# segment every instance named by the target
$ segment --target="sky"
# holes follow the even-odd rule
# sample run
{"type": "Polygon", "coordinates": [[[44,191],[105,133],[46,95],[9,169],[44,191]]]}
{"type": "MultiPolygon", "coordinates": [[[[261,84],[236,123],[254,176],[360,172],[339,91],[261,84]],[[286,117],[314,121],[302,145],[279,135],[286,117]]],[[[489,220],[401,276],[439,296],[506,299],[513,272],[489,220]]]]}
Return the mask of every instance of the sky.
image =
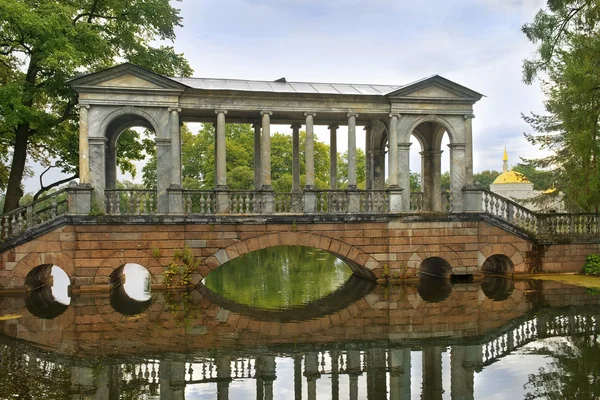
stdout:
{"type": "MultiPolygon", "coordinates": [[[[522,60],[534,56],[535,48],[520,31],[521,26],[532,20],[535,14],[545,3],[541,0],[371,0],[367,1],[349,0],[185,0],[172,2],[174,7],[181,9],[184,25],[176,31],[175,50],[185,54],[197,77],[272,80],[284,77],[289,81],[363,83],[403,85],[425,77],[438,74],[487,96],[474,105],[474,172],[502,168],[502,152],[506,145],[510,165],[516,164],[520,157],[536,157],[541,153],[524,139],[523,133],[532,131],[522,120],[521,113],[543,112],[543,96],[538,85],[527,86],[522,81],[522,60]]],[[[411,149],[411,170],[420,170],[417,143],[411,149]]],[[[315,128],[319,140],[328,142],[328,130],[324,126],[315,128]]],[[[346,131],[340,128],[339,151],[345,151],[346,131]]],[[[38,178],[26,181],[26,192],[39,187],[38,178]]],[[[357,141],[364,149],[364,131],[357,128],[357,141]]],[[[448,151],[444,151],[442,162],[444,171],[448,169],[448,151]]],[[[272,131],[288,132],[290,127],[277,125],[272,131]]]]}

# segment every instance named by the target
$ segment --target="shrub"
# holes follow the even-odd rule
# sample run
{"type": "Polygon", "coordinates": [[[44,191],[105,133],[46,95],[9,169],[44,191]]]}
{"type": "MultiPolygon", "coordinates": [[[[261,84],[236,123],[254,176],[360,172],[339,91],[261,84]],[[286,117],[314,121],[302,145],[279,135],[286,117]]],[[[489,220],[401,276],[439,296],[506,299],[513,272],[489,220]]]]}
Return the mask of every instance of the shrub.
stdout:
{"type": "Polygon", "coordinates": [[[588,275],[600,276],[600,254],[591,254],[586,257],[586,262],[582,270],[582,273],[588,275]]]}

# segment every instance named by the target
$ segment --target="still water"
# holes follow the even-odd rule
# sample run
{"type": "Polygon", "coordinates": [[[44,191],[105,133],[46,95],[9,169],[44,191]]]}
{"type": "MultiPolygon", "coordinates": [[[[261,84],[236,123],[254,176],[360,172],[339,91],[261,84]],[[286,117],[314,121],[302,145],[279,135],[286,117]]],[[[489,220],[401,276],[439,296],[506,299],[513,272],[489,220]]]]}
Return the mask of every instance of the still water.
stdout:
{"type": "Polygon", "coordinates": [[[597,339],[600,297],[593,291],[551,282],[517,281],[488,276],[482,283],[459,283],[429,278],[414,285],[380,286],[353,275],[347,265],[327,253],[303,247],[278,247],[249,254],[213,271],[198,288],[186,293],[148,293],[147,275],[136,265],[121,270],[128,278],[110,294],[64,298],[64,289],[45,287],[27,297],[0,297],[0,399],[408,399],[591,399],[600,397],[600,346],[597,339]]]}

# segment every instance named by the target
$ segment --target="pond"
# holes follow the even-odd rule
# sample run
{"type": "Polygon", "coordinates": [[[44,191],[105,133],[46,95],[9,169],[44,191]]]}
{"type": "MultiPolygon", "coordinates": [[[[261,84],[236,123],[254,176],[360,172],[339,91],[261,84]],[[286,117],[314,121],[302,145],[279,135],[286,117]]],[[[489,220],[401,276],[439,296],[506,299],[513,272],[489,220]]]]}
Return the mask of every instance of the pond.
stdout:
{"type": "Polygon", "coordinates": [[[201,285],[188,292],[149,291],[148,276],[140,265],[128,264],[114,273],[112,293],[65,296],[58,270],[46,265],[44,273],[55,277],[53,286],[41,286],[25,297],[0,297],[0,399],[16,398],[47,399],[342,399],[430,399],[597,398],[600,394],[600,383],[594,378],[600,370],[600,345],[597,338],[600,327],[600,296],[594,291],[549,281],[515,281],[502,277],[487,276],[480,282],[459,282],[427,276],[413,285],[378,285],[352,274],[351,266],[327,253],[304,247],[277,247],[250,254],[226,264],[209,274],[201,285]]]}

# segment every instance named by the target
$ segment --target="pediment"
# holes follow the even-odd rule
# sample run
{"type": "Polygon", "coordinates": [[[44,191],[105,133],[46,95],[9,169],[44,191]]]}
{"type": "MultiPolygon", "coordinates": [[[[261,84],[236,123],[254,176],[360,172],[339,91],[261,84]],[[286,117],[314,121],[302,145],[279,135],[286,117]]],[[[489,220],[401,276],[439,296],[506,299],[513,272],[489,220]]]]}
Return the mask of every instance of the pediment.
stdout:
{"type": "Polygon", "coordinates": [[[102,71],[73,78],[69,82],[76,91],[95,88],[101,89],[138,90],[170,90],[183,91],[186,86],[171,79],[132,64],[126,63],[102,71]]]}
{"type": "Polygon", "coordinates": [[[437,75],[432,77],[406,85],[387,95],[391,100],[398,99],[405,99],[414,100],[418,99],[427,100],[452,101],[475,102],[481,99],[483,95],[470,89],[437,75]]]}

